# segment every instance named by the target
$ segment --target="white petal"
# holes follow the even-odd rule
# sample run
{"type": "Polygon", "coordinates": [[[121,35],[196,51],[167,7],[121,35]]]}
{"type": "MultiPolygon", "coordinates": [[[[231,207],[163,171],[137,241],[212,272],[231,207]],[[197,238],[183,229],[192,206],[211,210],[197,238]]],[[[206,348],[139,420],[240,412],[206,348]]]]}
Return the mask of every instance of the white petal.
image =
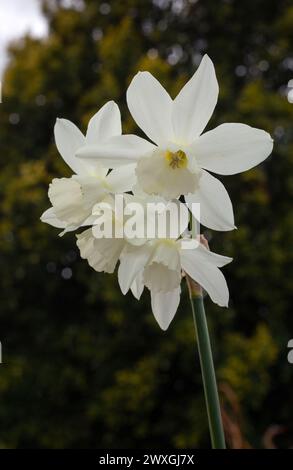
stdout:
{"type": "MultiPolygon", "coordinates": [[[[227,231],[235,229],[232,203],[229,196],[223,184],[217,179],[207,172],[203,170],[199,182],[199,189],[192,194],[188,194],[185,199],[190,208],[192,203],[200,203],[200,223],[211,229],[222,231],[227,231]]],[[[194,214],[195,218],[197,215],[195,212],[194,214]]]]}
{"type": "Polygon", "coordinates": [[[157,293],[151,292],[151,300],[152,310],[155,317],[159,325],[162,330],[167,330],[176,312],[179,305],[180,299],[180,294],[181,290],[179,286],[177,288],[169,292],[164,293],[162,292],[157,293]]]}
{"type": "Polygon", "coordinates": [[[72,178],[54,178],[49,186],[48,196],[53,207],[56,215],[60,220],[64,220],[67,224],[74,225],[79,225],[84,219],[90,215],[90,213],[83,205],[83,197],[80,183],[72,178]]]}
{"type": "Polygon", "coordinates": [[[204,247],[201,243],[197,248],[197,256],[202,259],[207,261],[212,264],[213,264],[218,267],[222,267],[228,264],[233,261],[233,258],[221,255],[213,252],[204,247]]]}
{"type": "Polygon", "coordinates": [[[73,176],[73,180],[74,179],[79,182],[81,189],[83,206],[91,211],[94,205],[104,199],[107,193],[107,190],[104,185],[104,181],[92,176],[73,176]]]}
{"type": "Polygon", "coordinates": [[[122,165],[126,165],[137,162],[142,156],[153,151],[155,147],[154,145],[144,139],[134,135],[123,135],[110,138],[105,144],[85,146],[77,150],[76,156],[82,160],[87,159],[96,159],[106,167],[109,168],[115,168],[122,165]]]}
{"type": "Polygon", "coordinates": [[[178,199],[174,199],[168,203],[164,202],[165,209],[156,214],[155,207],[153,211],[148,210],[149,217],[148,220],[148,224],[153,223],[154,227],[154,231],[157,238],[166,238],[176,240],[184,232],[188,229],[190,214],[186,204],[181,203],[178,199]]]}
{"type": "Polygon", "coordinates": [[[115,268],[125,244],[124,240],[120,238],[104,238],[96,239],[94,236],[94,249],[95,253],[99,253],[101,256],[101,258],[107,267],[107,270],[103,269],[107,272],[113,272],[115,268]],[[109,268],[110,265],[110,270],[109,268]]]}
{"type": "Polygon", "coordinates": [[[55,140],[57,148],[63,159],[76,174],[83,174],[87,173],[87,166],[84,162],[79,160],[75,155],[77,150],[84,145],[85,141],[85,137],[81,132],[71,121],[64,119],[57,119],[54,129],[55,140]]]}
{"type": "Polygon", "coordinates": [[[96,239],[92,234],[92,229],[88,229],[77,236],[77,245],[80,250],[81,257],[87,260],[90,266],[98,272],[102,272],[113,273],[118,260],[124,245],[124,241],[121,239],[96,239]]]}
{"type": "Polygon", "coordinates": [[[128,246],[126,250],[122,254],[118,271],[118,280],[121,290],[124,295],[126,294],[133,283],[138,274],[143,270],[151,254],[150,248],[147,244],[142,247],[138,247],[128,246]]]}
{"type": "Polygon", "coordinates": [[[90,216],[86,218],[83,222],[76,225],[69,225],[67,224],[64,230],[59,235],[59,236],[63,236],[66,233],[70,232],[75,231],[81,227],[86,227],[90,226],[94,223],[95,217],[91,215],[90,216]]]}
{"type": "Polygon", "coordinates": [[[63,236],[65,233],[74,231],[81,227],[92,225],[95,219],[95,217],[94,216],[90,216],[83,221],[82,223],[75,225],[71,225],[66,222],[62,221],[56,217],[55,212],[53,207],[51,207],[44,212],[41,217],[41,221],[50,225],[57,228],[61,228],[64,229],[60,234],[59,232],[59,236],[63,236]]]}
{"type": "Polygon", "coordinates": [[[171,240],[162,240],[153,242],[152,246],[154,247],[151,258],[149,263],[161,263],[165,266],[172,270],[180,270],[180,262],[178,246],[176,242],[171,240]]]}
{"type": "Polygon", "coordinates": [[[154,152],[149,156],[147,156],[139,160],[136,171],[138,184],[145,193],[161,195],[167,199],[179,197],[182,194],[195,191],[198,181],[198,176],[192,172],[187,168],[172,169],[166,160],[159,150],[154,152]]]}
{"type": "MultiPolygon", "coordinates": [[[[98,145],[103,143],[113,136],[121,135],[122,131],[121,124],[121,117],[118,105],[113,101],[109,101],[90,119],[86,135],[85,145],[98,145]]],[[[101,163],[94,161],[84,161],[88,167],[92,169],[92,173],[102,178],[106,176],[109,169],[101,165],[101,163]]]]}
{"type": "Polygon", "coordinates": [[[229,296],[229,292],[225,278],[221,271],[214,265],[208,262],[204,262],[198,254],[196,249],[194,250],[181,250],[181,264],[184,271],[195,281],[205,289],[213,301],[220,306],[228,306],[229,296]]]}
{"type": "Polygon", "coordinates": [[[174,289],[180,285],[181,279],[181,269],[178,245],[175,241],[167,240],[153,242],[154,250],[151,257],[148,262],[148,264],[145,268],[143,275],[144,283],[152,292],[161,292],[159,291],[167,292],[174,289]]]}
{"type": "Polygon", "coordinates": [[[83,227],[93,225],[96,219],[96,216],[92,215],[91,215],[85,219],[80,226],[83,227]]]}
{"type": "Polygon", "coordinates": [[[174,289],[180,285],[181,279],[181,269],[171,269],[163,264],[154,262],[146,267],[144,271],[143,281],[145,286],[149,288],[153,292],[167,292],[174,289]]]}
{"type": "Polygon", "coordinates": [[[213,63],[209,57],[205,55],[202,60],[198,69],[193,76],[182,89],[174,100],[172,120],[173,120],[174,132],[176,139],[180,142],[191,143],[196,137],[200,135],[206,126],[213,112],[217,102],[219,89],[213,63]]]}
{"type": "MultiPolygon", "coordinates": [[[[195,248],[191,248],[192,250],[196,249],[197,253],[197,257],[203,261],[203,262],[207,262],[212,264],[218,267],[222,267],[232,262],[233,258],[221,255],[218,254],[211,251],[206,248],[201,244],[197,244],[199,245],[195,248]]],[[[180,239],[180,244],[181,246],[182,242],[180,239]]],[[[188,248],[184,248],[187,250],[188,252],[188,248]]]]}
{"type": "Polygon", "coordinates": [[[128,107],[134,119],[138,125],[152,141],[158,144],[169,141],[173,139],[172,116],[172,107],[173,103],[171,98],[167,92],[157,80],[148,72],[139,72],[132,80],[127,91],[127,101],[128,107]]]}
{"type": "Polygon", "coordinates": [[[132,190],[132,189],[136,182],[136,176],[135,172],[136,164],[127,165],[117,168],[113,169],[106,178],[106,182],[109,186],[111,192],[116,193],[121,193],[126,192],[132,190]]]}
{"type": "Polygon", "coordinates": [[[56,217],[53,206],[51,207],[45,211],[42,215],[40,219],[41,221],[50,225],[57,228],[65,228],[67,224],[56,217]]]}
{"type": "Polygon", "coordinates": [[[198,163],[201,167],[216,173],[224,175],[230,175],[245,171],[259,164],[269,156],[273,147],[273,141],[268,133],[262,130],[251,127],[247,125],[236,123],[225,123],[201,136],[198,140],[194,142],[193,147],[198,163]]]}
{"type": "Polygon", "coordinates": [[[122,131],[121,126],[121,117],[119,108],[117,104],[113,101],[108,101],[90,120],[88,126],[86,137],[86,145],[93,145],[98,144],[104,142],[110,138],[117,135],[121,135],[122,131]]]}
{"type": "Polygon", "coordinates": [[[137,300],[139,300],[142,294],[144,289],[143,278],[143,274],[141,271],[135,279],[130,288],[132,292],[132,293],[137,300]]]}

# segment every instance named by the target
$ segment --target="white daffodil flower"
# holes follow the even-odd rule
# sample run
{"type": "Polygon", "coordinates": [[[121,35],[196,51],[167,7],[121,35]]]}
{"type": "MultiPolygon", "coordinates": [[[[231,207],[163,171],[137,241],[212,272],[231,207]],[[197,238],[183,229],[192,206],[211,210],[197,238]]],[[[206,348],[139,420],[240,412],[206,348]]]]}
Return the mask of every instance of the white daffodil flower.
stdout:
{"type": "Polygon", "coordinates": [[[121,120],[119,108],[115,102],[109,101],[91,118],[85,137],[73,123],[65,119],[57,119],[54,130],[56,145],[63,159],[75,173],[71,178],[55,178],[50,185],[48,193],[52,207],[45,211],[41,217],[42,221],[66,231],[74,230],[81,226],[89,225],[92,221],[91,213],[94,205],[105,198],[109,193],[118,193],[131,190],[136,181],[135,172],[135,165],[131,164],[120,168],[115,169],[108,173],[109,167],[104,166],[97,162],[90,162],[76,158],[76,150],[86,145],[104,143],[114,136],[121,135],[121,120]]]}
{"type": "Polygon", "coordinates": [[[235,229],[232,202],[223,184],[206,170],[223,175],[232,175],[249,169],[262,162],[272,152],[273,142],[269,134],[262,130],[238,123],[229,123],[223,124],[208,132],[202,133],[211,117],[217,102],[219,89],[213,64],[209,57],[205,54],[198,69],[173,100],[157,80],[148,72],[139,72],[133,79],[127,91],[127,103],[134,120],[154,144],[133,135],[124,135],[111,138],[106,144],[101,143],[86,145],[78,150],[77,155],[88,161],[96,160],[112,168],[136,162],[136,172],[138,183],[146,193],[157,194],[169,199],[184,195],[188,203],[195,202],[201,204],[201,224],[213,229],[225,231],[235,229]]]}
{"type": "Polygon", "coordinates": [[[177,310],[180,300],[182,270],[206,290],[213,302],[221,306],[228,307],[229,293],[225,278],[219,268],[231,262],[232,258],[226,257],[212,252],[199,243],[197,248],[187,249],[182,244],[188,240],[181,239],[177,240],[166,239],[149,242],[139,249],[129,245],[122,253],[118,273],[118,280],[122,293],[126,294],[130,288],[134,296],[139,299],[145,286],[150,290],[152,310],[156,320],[163,330],[167,329],[177,310]]]}

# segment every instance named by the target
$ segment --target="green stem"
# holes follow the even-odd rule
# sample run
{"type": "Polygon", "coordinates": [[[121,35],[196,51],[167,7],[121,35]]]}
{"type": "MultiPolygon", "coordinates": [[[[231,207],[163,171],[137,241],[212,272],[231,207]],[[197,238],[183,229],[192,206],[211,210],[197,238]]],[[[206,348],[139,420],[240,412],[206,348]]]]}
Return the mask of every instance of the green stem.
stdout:
{"type": "Polygon", "coordinates": [[[189,290],[192,311],[198,348],[206,405],[208,417],[211,440],[213,449],[226,449],[220,409],[220,406],[214,367],[212,354],[209,335],[201,289],[191,285],[192,281],[187,278],[187,282],[189,290]]]}

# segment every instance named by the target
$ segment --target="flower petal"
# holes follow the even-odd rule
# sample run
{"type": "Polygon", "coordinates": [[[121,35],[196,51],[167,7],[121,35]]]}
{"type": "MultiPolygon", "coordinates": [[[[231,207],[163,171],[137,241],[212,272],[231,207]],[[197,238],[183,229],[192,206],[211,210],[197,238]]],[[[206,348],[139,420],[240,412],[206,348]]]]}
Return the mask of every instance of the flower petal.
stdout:
{"type": "Polygon", "coordinates": [[[183,269],[192,279],[200,284],[207,292],[213,301],[220,306],[228,306],[229,296],[229,292],[225,278],[221,271],[214,265],[208,262],[204,262],[198,254],[196,249],[194,250],[181,250],[181,264],[183,269]]]}
{"type": "Polygon", "coordinates": [[[157,292],[162,291],[167,292],[172,290],[179,286],[181,281],[181,272],[180,257],[178,245],[175,241],[161,239],[163,240],[152,242],[153,250],[151,256],[148,261],[148,263],[144,270],[143,277],[145,286],[149,288],[153,292],[157,292]]]}
{"type": "Polygon", "coordinates": [[[54,178],[49,186],[48,195],[51,203],[54,208],[55,215],[61,220],[63,220],[69,225],[78,225],[90,214],[90,210],[84,207],[83,200],[83,195],[81,186],[78,181],[71,177],[72,178],[54,178]]]}
{"type": "Polygon", "coordinates": [[[53,207],[51,207],[45,211],[42,215],[40,219],[41,221],[50,225],[57,228],[60,228],[65,229],[58,235],[61,237],[66,233],[71,232],[76,230],[80,227],[84,227],[92,225],[95,219],[95,217],[91,215],[84,220],[81,224],[75,225],[71,225],[66,222],[62,221],[56,217],[55,212],[53,207]]]}
{"type": "MultiPolygon", "coordinates": [[[[199,182],[199,189],[192,194],[185,195],[185,200],[192,211],[192,203],[200,203],[200,223],[214,230],[225,231],[233,230],[235,228],[233,210],[232,204],[229,196],[223,184],[217,179],[207,172],[203,170],[199,182]]],[[[196,211],[194,215],[196,219],[197,217],[196,211]]]]}
{"type": "MultiPolygon", "coordinates": [[[[228,264],[233,261],[233,258],[221,255],[220,255],[209,250],[203,246],[200,242],[196,248],[190,248],[193,250],[197,249],[197,257],[203,261],[203,262],[207,262],[212,264],[218,267],[222,267],[228,264]]],[[[180,239],[180,244],[185,239],[182,239],[182,241],[180,239]]]]}
{"type": "Polygon", "coordinates": [[[64,160],[69,166],[76,174],[84,174],[88,173],[86,163],[78,159],[75,155],[77,150],[85,144],[85,137],[81,132],[71,121],[64,119],[60,119],[58,118],[54,127],[54,132],[56,145],[59,152],[64,160]]]}
{"type": "Polygon", "coordinates": [[[137,162],[142,156],[151,152],[155,149],[155,146],[146,140],[134,135],[122,135],[120,136],[115,136],[109,139],[106,143],[98,145],[91,145],[82,147],[76,152],[76,156],[81,159],[96,159],[106,167],[109,168],[115,168],[122,165],[126,165],[137,162]]]}
{"type": "Polygon", "coordinates": [[[57,228],[65,228],[67,224],[65,223],[67,222],[61,221],[55,214],[54,209],[55,208],[51,207],[45,211],[41,216],[40,219],[41,221],[50,225],[57,228]]]}
{"type": "Polygon", "coordinates": [[[213,252],[204,247],[202,244],[199,244],[197,248],[197,256],[203,260],[205,260],[214,265],[218,267],[222,267],[232,262],[233,258],[221,255],[213,252]]]}
{"type": "Polygon", "coordinates": [[[117,135],[121,135],[122,131],[121,124],[121,117],[119,108],[117,104],[113,101],[108,101],[90,120],[88,126],[86,137],[86,145],[93,145],[98,144],[107,140],[112,137],[117,135]]]}
{"type": "Polygon", "coordinates": [[[238,123],[225,123],[201,136],[193,145],[193,149],[197,157],[198,164],[203,168],[222,175],[230,175],[245,171],[259,164],[269,156],[273,147],[273,141],[268,133],[262,130],[238,123]]]}
{"type": "Polygon", "coordinates": [[[88,261],[89,265],[98,272],[102,272],[113,273],[124,245],[124,239],[96,239],[92,234],[92,229],[90,228],[77,235],[77,245],[80,251],[80,256],[88,261]]]}
{"type": "Polygon", "coordinates": [[[162,156],[160,151],[155,151],[150,155],[140,159],[137,165],[136,173],[137,175],[138,184],[145,193],[159,195],[167,199],[177,198],[182,194],[186,194],[195,190],[197,186],[198,176],[187,168],[182,168],[174,169],[168,165],[165,158],[162,156]]]}
{"type": "Polygon", "coordinates": [[[137,300],[139,300],[142,294],[144,289],[143,278],[143,272],[140,272],[136,278],[135,279],[130,288],[132,292],[132,293],[137,300]]]}
{"type": "Polygon", "coordinates": [[[73,175],[71,178],[54,178],[49,186],[48,195],[54,209],[56,216],[61,220],[65,221],[68,225],[79,226],[87,218],[91,215],[92,209],[95,204],[105,197],[105,189],[96,178],[88,176],[73,175]]]}
{"type": "Polygon", "coordinates": [[[155,293],[151,291],[151,302],[153,314],[161,329],[165,331],[169,326],[171,322],[174,317],[180,302],[180,293],[181,291],[180,286],[175,289],[171,291],[167,292],[163,292],[155,293]]]}
{"type": "Polygon", "coordinates": [[[171,98],[167,92],[158,81],[148,72],[139,72],[132,80],[127,91],[127,101],[128,107],[134,119],[138,125],[152,141],[158,144],[169,141],[173,139],[172,114],[172,107],[173,103],[171,98]]]}
{"type": "Polygon", "coordinates": [[[201,134],[211,117],[217,102],[219,89],[213,63],[209,57],[205,55],[202,60],[199,67],[195,73],[178,94],[174,101],[172,118],[174,129],[174,133],[177,140],[187,143],[193,142],[195,138],[201,134]]]}
{"type": "Polygon", "coordinates": [[[180,285],[181,279],[181,269],[171,269],[165,265],[161,263],[152,263],[145,268],[143,276],[144,285],[149,288],[152,292],[167,292],[174,289],[180,285]]]}
{"type": "Polygon", "coordinates": [[[117,168],[113,169],[106,178],[106,182],[109,186],[111,192],[116,193],[121,193],[126,192],[131,190],[136,183],[136,176],[135,172],[136,164],[127,165],[117,168]]]}
{"type": "Polygon", "coordinates": [[[118,280],[121,290],[124,295],[126,294],[133,283],[137,276],[144,268],[151,254],[151,250],[148,245],[144,245],[137,248],[133,246],[128,246],[126,250],[122,254],[118,271],[118,280]]]}

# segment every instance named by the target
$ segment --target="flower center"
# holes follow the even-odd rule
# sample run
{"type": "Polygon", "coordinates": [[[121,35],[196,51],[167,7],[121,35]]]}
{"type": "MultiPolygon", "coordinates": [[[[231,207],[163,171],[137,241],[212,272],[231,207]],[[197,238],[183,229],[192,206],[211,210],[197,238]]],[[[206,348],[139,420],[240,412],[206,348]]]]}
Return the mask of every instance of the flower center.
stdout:
{"type": "Polygon", "coordinates": [[[185,168],[187,167],[187,157],[184,151],[180,150],[173,152],[167,150],[164,155],[166,160],[168,164],[172,169],[185,168]]]}

